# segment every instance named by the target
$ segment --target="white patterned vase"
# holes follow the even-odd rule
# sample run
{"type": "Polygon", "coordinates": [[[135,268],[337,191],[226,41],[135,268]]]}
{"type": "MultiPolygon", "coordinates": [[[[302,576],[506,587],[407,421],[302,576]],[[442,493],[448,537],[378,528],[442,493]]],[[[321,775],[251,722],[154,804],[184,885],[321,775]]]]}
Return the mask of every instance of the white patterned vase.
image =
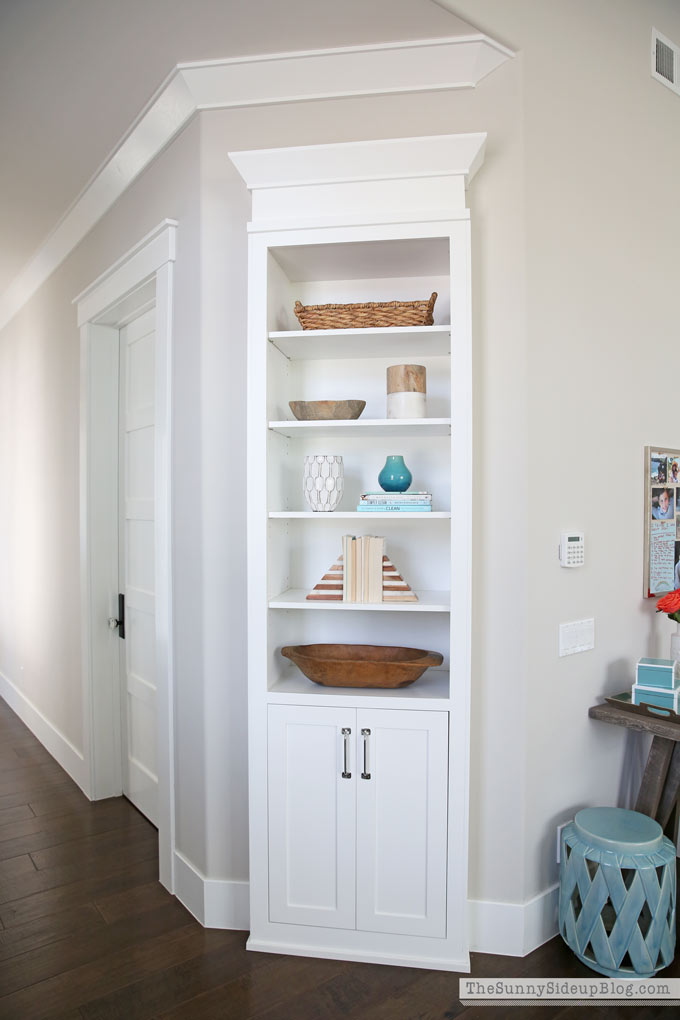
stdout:
{"type": "Polygon", "coordinates": [[[344,480],[343,457],[334,455],[307,455],[305,459],[303,487],[305,499],[313,511],[332,511],[336,509],[342,497],[344,486],[344,480]]]}
{"type": "Polygon", "coordinates": [[[680,661],[680,622],[676,627],[676,632],[671,634],[670,649],[670,658],[676,660],[680,661]]]}

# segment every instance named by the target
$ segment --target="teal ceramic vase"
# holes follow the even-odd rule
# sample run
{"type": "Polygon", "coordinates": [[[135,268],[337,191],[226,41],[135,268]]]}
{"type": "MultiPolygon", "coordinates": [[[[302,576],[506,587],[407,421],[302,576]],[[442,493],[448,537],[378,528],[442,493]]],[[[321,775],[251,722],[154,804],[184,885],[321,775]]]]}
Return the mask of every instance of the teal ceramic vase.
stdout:
{"type": "Polygon", "coordinates": [[[405,492],[409,487],[412,481],[412,474],[404,462],[403,456],[397,455],[387,456],[386,461],[378,476],[378,481],[382,489],[387,492],[405,492]]]}

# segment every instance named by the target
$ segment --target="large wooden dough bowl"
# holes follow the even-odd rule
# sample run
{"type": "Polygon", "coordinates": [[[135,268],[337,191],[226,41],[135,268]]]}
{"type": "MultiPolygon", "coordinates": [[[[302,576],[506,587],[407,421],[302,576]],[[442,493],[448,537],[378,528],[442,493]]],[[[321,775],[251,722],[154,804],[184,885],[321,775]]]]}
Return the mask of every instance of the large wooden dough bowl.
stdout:
{"type": "Polygon", "coordinates": [[[420,677],[428,667],[442,665],[443,657],[440,653],[421,649],[406,647],[340,644],[312,644],[296,646],[286,646],[281,649],[281,654],[289,659],[311,680],[319,685],[341,687],[397,688],[409,685],[420,677]]]}

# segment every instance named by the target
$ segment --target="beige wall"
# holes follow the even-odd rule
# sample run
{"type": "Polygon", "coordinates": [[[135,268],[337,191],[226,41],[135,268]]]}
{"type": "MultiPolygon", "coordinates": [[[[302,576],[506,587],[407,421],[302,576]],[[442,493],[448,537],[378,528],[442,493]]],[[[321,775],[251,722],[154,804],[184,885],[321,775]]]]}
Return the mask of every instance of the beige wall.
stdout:
{"type": "Polygon", "coordinates": [[[73,311],[57,299],[60,284],[54,277],[0,336],[0,654],[0,673],[40,710],[72,745],[82,750],[82,716],[80,683],[78,477],[79,346],[73,311]]]}
{"type": "MultiPolygon", "coordinates": [[[[622,755],[627,773],[644,750],[621,731],[588,721],[586,708],[604,694],[622,691],[632,683],[635,661],[642,655],[668,655],[669,626],[642,597],[643,446],[647,443],[680,444],[672,381],[677,360],[677,239],[680,234],[677,169],[680,164],[680,99],[650,77],[651,26],[677,41],[680,37],[680,7],[670,0],[555,0],[549,3],[491,0],[451,3],[454,10],[518,50],[523,96],[512,138],[524,138],[523,228],[518,235],[518,256],[526,259],[526,440],[519,455],[526,464],[527,489],[504,487],[502,506],[521,500],[526,539],[526,568],[517,578],[527,592],[523,725],[496,745],[503,754],[509,741],[520,737],[526,750],[521,831],[524,844],[523,899],[528,900],[556,880],[555,826],[584,805],[624,803],[622,755]],[[594,616],[597,647],[587,654],[558,658],[558,623],[594,616]],[[586,534],[586,566],[574,572],[559,568],[556,551],[561,529],[581,528],[586,534]]],[[[499,880],[505,851],[499,826],[480,887],[486,899],[499,880]]],[[[491,649],[497,629],[506,630],[506,612],[477,615],[476,638],[491,649]]],[[[478,339],[489,353],[499,349],[500,334],[485,324],[498,284],[489,282],[478,339]]],[[[513,692],[486,670],[482,682],[487,698],[508,703],[513,692]]],[[[495,469],[484,460],[479,478],[481,492],[495,485],[495,469]]],[[[507,442],[494,443],[493,462],[518,455],[507,442]]],[[[507,599],[511,570],[501,558],[496,565],[507,599]]],[[[492,783],[485,791],[495,803],[500,789],[492,783]]],[[[489,530],[506,521],[488,517],[489,530]]],[[[490,761],[491,743],[481,757],[490,761]]]]}
{"type": "Polygon", "coordinates": [[[178,219],[180,239],[176,267],[175,370],[181,381],[182,398],[174,416],[175,517],[174,550],[176,622],[175,651],[181,671],[192,680],[194,696],[178,703],[177,739],[182,763],[182,786],[192,790],[179,807],[188,853],[197,853],[203,842],[191,843],[191,832],[204,833],[202,746],[201,645],[200,621],[194,615],[195,567],[201,531],[196,526],[195,477],[198,470],[198,372],[200,364],[199,125],[195,120],[144,174],[0,334],[0,620],[0,672],[80,753],[83,749],[79,520],[80,341],[72,299],[167,216],[178,219]]]}
{"type": "Polygon", "coordinates": [[[618,802],[624,733],[584,719],[585,708],[599,695],[623,691],[634,679],[634,664],[641,655],[669,655],[670,623],[654,615],[654,600],[642,600],[643,445],[650,443],[680,446],[680,430],[672,380],[678,363],[677,273],[680,227],[677,168],[680,164],[680,98],[650,77],[651,26],[680,41],[680,5],[667,2],[581,3],[561,10],[550,24],[560,39],[558,70],[537,43],[527,65],[527,193],[533,197],[527,223],[530,355],[533,381],[530,408],[530,497],[532,520],[530,619],[536,623],[528,685],[530,743],[527,795],[525,890],[530,896],[556,875],[550,860],[555,817],[587,804],[618,802]],[[584,655],[555,659],[557,622],[591,616],[596,620],[596,650],[584,655]],[[587,535],[587,567],[571,573],[554,567],[554,547],[560,528],[581,527],[587,535]]]}
{"type": "Polygon", "coordinates": [[[246,742],[244,602],[233,594],[244,587],[244,510],[238,499],[245,473],[243,438],[247,193],[226,156],[229,150],[404,135],[488,131],[487,160],[472,184],[475,367],[474,446],[473,697],[470,890],[472,898],[520,904],[554,882],[554,826],[583,804],[617,802],[625,741],[622,733],[588,722],[586,709],[600,694],[625,688],[638,655],[665,652],[669,629],[641,599],[642,444],[652,441],[680,445],[672,397],[677,311],[671,277],[680,229],[675,167],[680,165],[679,99],[648,75],[651,24],[680,41],[680,9],[668,0],[460,0],[453,10],[518,51],[517,56],[471,91],[324,102],[201,114],[132,187],[0,337],[0,541],[7,566],[0,578],[0,668],[76,746],[81,746],[78,556],[78,338],[70,299],[166,215],[179,219],[173,425],[176,715],[178,848],[210,878],[247,879],[246,742]],[[596,619],[596,651],[558,659],[557,624],[588,616],[596,619]],[[556,560],[559,531],[568,526],[586,531],[586,567],[563,571],[556,560]]]}

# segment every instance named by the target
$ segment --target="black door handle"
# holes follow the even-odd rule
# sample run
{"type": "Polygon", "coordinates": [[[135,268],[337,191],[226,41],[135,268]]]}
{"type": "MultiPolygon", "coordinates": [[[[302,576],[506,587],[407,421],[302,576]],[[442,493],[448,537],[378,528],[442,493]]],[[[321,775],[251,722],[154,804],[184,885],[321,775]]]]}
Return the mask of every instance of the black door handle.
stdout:
{"type": "Polygon", "coordinates": [[[119,592],[118,597],[118,634],[121,639],[125,639],[125,595],[119,592]]]}

